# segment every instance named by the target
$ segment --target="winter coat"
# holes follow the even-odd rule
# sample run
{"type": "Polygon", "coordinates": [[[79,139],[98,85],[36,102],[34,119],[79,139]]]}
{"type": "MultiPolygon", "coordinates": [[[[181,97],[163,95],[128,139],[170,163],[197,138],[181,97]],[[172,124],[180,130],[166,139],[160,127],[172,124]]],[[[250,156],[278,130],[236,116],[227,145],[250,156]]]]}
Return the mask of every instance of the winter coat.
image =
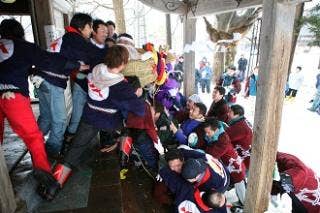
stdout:
{"type": "Polygon", "coordinates": [[[202,122],[197,120],[191,119],[189,119],[184,122],[183,122],[181,126],[175,134],[175,138],[178,140],[179,144],[189,145],[188,144],[188,137],[191,133],[195,131],[195,130],[202,122]]]}
{"type": "Polygon", "coordinates": [[[0,84],[6,85],[10,85],[11,89],[9,88],[1,88],[1,91],[9,90],[19,92],[25,96],[29,97],[29,91],[28,76],[33,73],[29,73],[30,68],[31,70],[32,65],[36,65],[37,70],[45,70],[52,73],[57,76],[64,76],[66,73],[63,71],[67,71],[70,73],[72,69],[79,69],[80,63],[76,61],[73,62],[68,60],[67,58],[59,54],[55,53],[50,53],[41,49],[41,48],[34,44],[28,42],[24,40],[14,39],[11,40],[7,39],[0,39],[0,84]]]}
{"type": "Polygon", "coordinates": [[[296,196],[308,211],[310,213],[320,213],[320,179],[313,170],[306,166],[301,160],[294,156],[289,154],[285,153],[278,152],[276,159],[278,167],[280,173],[285,173],[291,176],[292,181],[294,186],[294,193],[296,196]]]}
{"type": "Polygon", "coordinates": [[[236,183],[240,182],[245,179],[245,174],[246,168],[240,157],[235,150],[234,150],[229,137],[226,132],[222,132],[218,137],[218,141],[206,141],[207,143],[205,150],[205,152],[222,161],[227,168],[230,173],[232,183],[236,183]]]}
{"type": "Polygon", "coordinates": [[[238,70],[243,71],[247,70],[246,69],[247,63],[247,59],[243,58],[240,58],[238,61],[238,70]]]}
{"type": "Polygon", "coordinates": [[[228,117],[229,107],[224,99],[219,100],[221,101],[216,102],[218,103],[212,102],[212,103],[207,114],[207,117],[215,117],[219,120],[224,122],[228,122],[229,118],[228,117]]]}
{"type": "Polygon", "coordinates": [[[289,77],[288,84],[290,89],[299,90],[299,89],[301,86],[303,82],[304,78],[304,76],[302,72],[300,71],[298,72],[292,72],[289,77]]]}
{"type": "Polygon", "coordinates": [[[206,66],[203,66],[205,67],[199,69],[199,72],[202,80],[211,80],[213,73],[212,69],[210,67],[206,66]]]}
{"type": "Polygon", "coordinates": [[[253,137],[253,133],[251,125],[248,122],[245,117],[239,117],[239,118],[235,120],[231,120],[228,124],[229,124],[229,126],[226,130],[226,132],[230,139],[231,143],[238,154],[242,159],[247,169],[249,168],[250,162],[251,146],[253,137]]]}
{"type": "Polygon", "coordinates": [[[257,91],[257,87],[258,75],[255,75],[253,74],[251,75],[247,78],[245,88],[247,98],[249,96],[256,96],[257,91]]]}

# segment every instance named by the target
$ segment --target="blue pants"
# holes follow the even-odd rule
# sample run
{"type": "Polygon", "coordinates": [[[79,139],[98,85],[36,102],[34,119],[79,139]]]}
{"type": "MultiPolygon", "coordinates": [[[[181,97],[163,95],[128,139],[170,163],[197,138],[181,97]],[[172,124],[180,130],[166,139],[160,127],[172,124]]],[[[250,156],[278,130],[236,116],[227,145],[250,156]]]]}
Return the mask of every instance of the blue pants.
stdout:
{"type": "Polygon", "coordinates": [[[40,129],[43,133],[45,135],[50,132],[48,140],[46,142],[46,148],[48,153],[55,155],[59,153],[61,149],[64,137],[64,133],[66,128],[67,116],[66,108],[65,103],[64,89],[56,86],[46,81],[43,81],[40,86],[38,91],[39,101],[39,105],[40,115],[38,119],[38,124],[40,129]]]}
{"type": "Polygon", "coordinates": [[[68,132],[72,134],[75,134],[76,131],[80,122],[83,110],[84,107],[87,100],[87,93],[76,83],[74,83],[72,93],[72,103],[73,105],[71,119],[68,128],[68,132]]]}
{"type": "Polygon", "coordinates": [[[134,145],[139,153],[150,168],[154,171],[158,171],[158,160],[159,158],[157,150],[154,147],[153,142],[149,136],[144,132],[135,137],[133,137],[133,141],[134,145]]]}
{"type": "Polygon", "coordinates": [[[313,111],[316,111],[320,106],[320,86],[319,89],[318,87],[315,95],[313,99],[313,103],[311,107],[312,112],[313,111]]]}

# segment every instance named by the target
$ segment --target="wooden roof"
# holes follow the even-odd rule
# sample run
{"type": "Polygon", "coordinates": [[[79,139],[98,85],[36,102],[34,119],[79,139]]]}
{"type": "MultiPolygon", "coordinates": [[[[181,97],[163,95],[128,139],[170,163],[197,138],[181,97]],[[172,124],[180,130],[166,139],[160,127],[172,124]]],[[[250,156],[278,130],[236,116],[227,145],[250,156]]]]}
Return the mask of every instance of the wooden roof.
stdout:
{"type": "Polygon", "coordinates": [[[247,8],[261,6],[263,1],[264,0],[138,0],[141,2],[151,7],[159,10],[165,13],[172,13],[185,15],[187,11],[189,16],[201,16],[209,14],[219,13],[223,13],[240,9],[245,9],[247,8]],[[188,5],[192,5],[191,6],[188,11],[188,5]],[[240,4],[237,3],[240,2],[240,4]]]}

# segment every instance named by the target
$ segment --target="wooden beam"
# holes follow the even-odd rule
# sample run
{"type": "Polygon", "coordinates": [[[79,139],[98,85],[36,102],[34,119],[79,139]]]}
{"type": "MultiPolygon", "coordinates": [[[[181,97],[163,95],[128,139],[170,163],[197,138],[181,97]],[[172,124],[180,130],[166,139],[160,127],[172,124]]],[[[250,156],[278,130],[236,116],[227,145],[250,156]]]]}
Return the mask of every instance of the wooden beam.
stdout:
{"type": "MultiPolygon", "coordinates": [[[[188,16],[192,17],[195,16],[202,16],[210,14],[230,12],[231,11],[253,7],[257,7],[262,5],[262,0],[242,0],[239,6],[235,0],[199,0],[194,12],[189,11],[188,16]]],[[[185,5],[182,1],[174,4],[172,0],[138,0],[146,5],[161,11],[165,13],[173,13],[183,15],[185,15],[186,11],[185,5]]]]}
{"type": "Polygon", "coordinates": [[[285,4],[278,1],[280,0],[264,0],[263,5],[263,14],[262,21],[260,70],[257,94],[254,123],[254,138],[253,142],[249,177],[248,184],[247,195],[244,212],[260,213],[267,210],[272,182],[272,174],[274,166],[278,144],[279,133],[281,125],[281,119],[284,96],[284,91],[287,72],[289,65],[289,61],[294,25],[296,6],[292,4],[285,4]]]}
{"type": "Polygon", "coordinates": [[[54,22],[52,12],[52,1],[50,0],[33,0],[34,4],[34,10],[36,21],[38,35],[40,46],[45,49],[49,48],[47,43],[48,43],[46,39],[45,28],[46,25],[54,25],[54,22]]]}
{"type": "Polygon", "coordinates": [[[0,145],[0,212],[7,213],[11,213],[15,212],[16,206],[15,199],[13,191],[11,182],[9,177],[5,159],[3,151],[0,145]]]}
{"type": "Polygon", "coordinates": [[[171,18],[170,14],[166,14],[166,38],[167,44],[171,50],[172,47],[172,39],[171,24],[171,18]]]}
{"type": "MultiPolygon", "coordinates": [[[[190,53],[184,53],[184,94],[187,98],[188,97],[193,94],[194,94],[195,90],[195,52],[193,51],[188,52],[190,53]]],[[[195,42],[196,36],[196,19],[191,19],[186,17],[185,16],[183,25],[184,41],[184,46],[188,44],[191,45],[194,40],[195,42]]]]}

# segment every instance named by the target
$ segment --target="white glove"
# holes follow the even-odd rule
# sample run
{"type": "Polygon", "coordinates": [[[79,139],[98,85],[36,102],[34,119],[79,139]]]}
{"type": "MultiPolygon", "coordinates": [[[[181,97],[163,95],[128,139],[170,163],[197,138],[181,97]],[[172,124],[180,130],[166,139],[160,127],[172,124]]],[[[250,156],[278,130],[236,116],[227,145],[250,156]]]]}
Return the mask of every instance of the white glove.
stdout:
{"type": "Polygon", "coordinates": [[[159,182],[162,182],[163,180],[161,176],[159,175],[161,174],[156,174],[158,175],[154,178],[159,182]]]}
{"type": "Polygon", "coordinates": [[[154,143],[155,150],[156,148],[157,150],[158,151],[160,155],[164,155],[164,147],[163,147],[161,142],[158,138],[158,142],[156,143],[154,143]]]}
{"type": "Polygon", "coordinates": [[[10,100],[11,99],[15,99],[15,93],[13,92],[8,91],[10,92],[4,92],[2,95],[2,99],[6,99],[10,100]]]}

